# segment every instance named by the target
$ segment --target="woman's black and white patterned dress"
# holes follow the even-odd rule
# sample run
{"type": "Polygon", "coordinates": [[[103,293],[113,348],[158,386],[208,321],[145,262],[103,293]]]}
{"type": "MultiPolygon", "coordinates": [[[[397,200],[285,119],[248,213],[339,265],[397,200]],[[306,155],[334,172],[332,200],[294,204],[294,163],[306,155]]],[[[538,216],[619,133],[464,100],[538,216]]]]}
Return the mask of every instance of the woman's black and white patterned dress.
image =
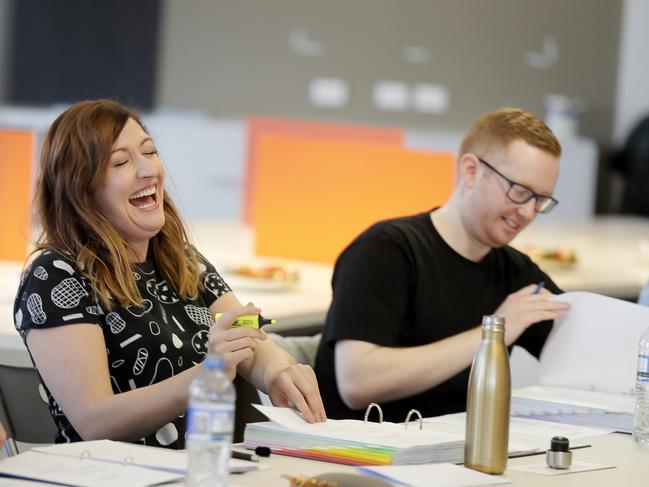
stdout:
{"type": "MultiPolygon", "coordinates": [[[[25,272],[14,305],[15,325],[24,341],[30,330],[83,323],[96,324],[102,328],[107,350],[110,379],[114,393],[124,392],[165,380],[201,362],[206,354],[208,331],[214,320],[207,309],[218,297],[231,290],[211,264],[201,257],[203,272],[202,278],[205,288],[194,300],[182,300],[170,285],[160,277],[154,262],[149,260],[133,266],[133,274],[144,303],[142,308],[113,306],[112,311],[102,309],[89,282],[80,275],[73,259],[63,254],[49,251],[38,256],[25,272]]],[[[182,415],[139,441],[147,445],[184,448],[185,419],[182,415]]],[[[51,413],[58,427],[56,442],[80,441],[81,437],[74,429],[43,382],[48,399],[51,413]]],[[[120,413],[128,415],[129,410],[120,413]]]]}

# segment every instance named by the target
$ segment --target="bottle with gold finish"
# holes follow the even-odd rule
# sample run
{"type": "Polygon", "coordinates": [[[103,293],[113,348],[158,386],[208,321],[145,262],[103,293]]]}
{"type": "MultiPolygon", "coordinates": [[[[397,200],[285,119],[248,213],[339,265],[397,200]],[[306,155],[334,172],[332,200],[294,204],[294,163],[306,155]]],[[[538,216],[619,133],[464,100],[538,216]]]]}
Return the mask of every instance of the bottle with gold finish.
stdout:
{"type": "Polygon", "coordinates": [[[504,318],[492,315],[483,316],[482,329],[482,339],[473,360],[468,385],[464,463],[466,467],[490,474],[500,474],[504,472],[507,464],[511,391],[511,381],[508,352],[504,342],[505,322],[504,318]]]}

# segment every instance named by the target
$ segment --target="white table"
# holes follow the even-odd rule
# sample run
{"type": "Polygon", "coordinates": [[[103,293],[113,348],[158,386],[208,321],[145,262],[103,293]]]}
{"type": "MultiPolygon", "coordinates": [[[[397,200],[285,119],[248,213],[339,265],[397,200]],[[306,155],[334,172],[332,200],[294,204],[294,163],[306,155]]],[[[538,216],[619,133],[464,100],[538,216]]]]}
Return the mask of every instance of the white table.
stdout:
{"type": "Polygon", "coordinates": [[[295,269],[299,274],[299,280],[295,286],[289,289],[276,291],[255,287],[254,283],[244,284],[238,281],[239,287],[233,286],[236,295],[243,304],[250,301],[261,307],[264,315],[278,321],[271,331],[283,332],[289,330],[303,327],[323,324],[326,312],[331,300],[331,279],[333,267],[328,264],[255,256],[254,245],[254,230],[237,222],[219,222],[201,221],[192,223],[191,228],[197,247],[219,271],[224,274],[224,279],[228,281],[227,269],[239,265],[246,265],[252,263],[279,263],[290,269],[295,269]]]}
{"type": "MultiPolygon", "coordinates": [[[[584,461],[601,464],[616,465],[614,469],[602,470],[551,477],[507,470],[504,475],[513,481],[514,486],[537,487],[559,485],[563,486],[606,487],[616,486],[620,487],[646,485],[649,478],[649,445],[636,444],[629,435],[612,434],[584,440],[592,444],[591,448],[578,449],[573,451],[573,461],[584,461]]],[[[280,477],[285,474],[313,476],[328,472],[355,472],[352,467],[310,460],[306,460],[276,455],[261,461],[271,468],[230,477],[232,484],[242,486],[287,487],[289,482],[280,477]]],[[[544,455],[536,455],[508,460],[508,467],[546,462],[544,455]]]]}
{"type": "MultiPolygon", "coordinates": [[[[635,443],[629,435],[617,434],[611,434],[583,440],[593,445],[588,448],[573,450],[573,462],[581,461],[614,466],[616,468],[555,476],[544,476],[510,470],[514,466],[545,463],[545,455],[536,455],[510,459],[504,475],[511,480],[513,486],[530,487],[566,486],[579,487],[610,487],[645,486],[649,477],[649,445],[635,443]]],[[[262,464],[268,467],[262,470],[241,474],[231,475],[231,485],[243,487],[288,487],[289,483],[282,475],[299,476],[297,475],[314,476],[332,472],[355,473],[355,468],[347,466],[272,454],[269,458],[261,459],[262,464]]],[[[46,485],[41,483],[1,478],[0,485],[5,486],[26,487],[46,485]]],[[[430,479],[433,486],[434,479],[430,479]]]]}
{"type": "MultiPolygon", "coordinates": [[[[566,291],[584,290],[621,298],[635,298],[649,278],[649,219],[629,217],[598,217],[589,222],[571,223],[545,222],[542,215],[513,242],[514,246],[534,245],[539,248],[568,247],[577,250],[578,262],[574,267],[567,269],[548,268],[547,271],[560,287],[566,291]]],[[[332,265],[296,261],[274,260],[296,269],[300,274],[300,281],[293,289],[282,291],[266,291],[243,287],[234,289],[242,303],[252,301],[263,309],[264,315],[279,320],[272,330],[283,332],[322,324],[331,299],[332,265]]],[[[252,229],[237,222],[199,221],[192,224],[190,228],[198,247],[219,270],[260,260],[254,256],[254,234],[252,229]]],[[[23,345],[13,326],[13,301],[22,263],[0,262],[0,360],[9,363],[29,363],[23,345]]]]}
{"type": "Polygon", "coordinates": [[[514,240],[513,246],[520,248],[530,245],[540,248],[570,248],[576,251],[578,260],[575,266],[570,268],[548,267],[546,271],[564,291],[588,291],[619,298],[637,298],[640,290],[649,279],[649,219],[636,217],[602,216],[587,222],[563,223],[543,221],[543,215],[539,215],[534,223],[514,240]]]}
{"type": "MultiPolygon", "coordinates": [[[[236,222],[195,222],[190,227],[190,232],[198,248],[223,275],[227,283],[228,277],[226,270],[235,266],[253,263],[280,263],[299,272],[299,280],[295,286],[285,290],[272,291],[256,288],[253,283],[233,289],[242,303],[253,302],[262,309],[264,316],[276,319],[278,323],[266,330],[280,333],[303,328],[310,328],[322,325],[331,299],[330,283],[333,267],[327,264],[308,262],[288,261],[284,259],[257,258],[254,254],[254,236],[251,229],[236,222]]],[[[21,338],[16,331],[13,324],[13,302],[18,285],[23,264],[18,262],[0,261],[0,362],[15,365],[31,365],[21,338]]]]}

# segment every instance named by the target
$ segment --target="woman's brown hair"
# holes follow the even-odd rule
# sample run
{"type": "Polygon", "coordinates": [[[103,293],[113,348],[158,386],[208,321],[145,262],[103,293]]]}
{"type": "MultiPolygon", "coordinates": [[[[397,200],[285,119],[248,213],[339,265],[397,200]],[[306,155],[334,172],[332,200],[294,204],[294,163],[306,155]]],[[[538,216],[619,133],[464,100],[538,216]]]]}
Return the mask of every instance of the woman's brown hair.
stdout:
{"type": "MultiPolygon", "coordinates": [[[[111,309],[111,299],[123,306],[143,306],[143,300],[135,283],[128,245],[107,218],[98,211],[94,193],[104,177],[112,148],[128,119],[136,120],[146,130],[136,112],[112,100],[96,100],[76,103],[60,115],[50,126],[42,146],[39,175],[36,183],[35,202],[36,215],[42,226],[42,232],[37,241],[35,251],[53,250],[67,253],[74,258],[82,274],[90,281],[99,300],[107,309],[111,309]]],[[[161,231],[150,240],[149,253],[153,258],[162,277],[168,281],[183,298],[194,298],[202,287],[197,251],[189,243],[187,234],[179,214],[166,192],[163,198],[165,223],[161,231]]]]}

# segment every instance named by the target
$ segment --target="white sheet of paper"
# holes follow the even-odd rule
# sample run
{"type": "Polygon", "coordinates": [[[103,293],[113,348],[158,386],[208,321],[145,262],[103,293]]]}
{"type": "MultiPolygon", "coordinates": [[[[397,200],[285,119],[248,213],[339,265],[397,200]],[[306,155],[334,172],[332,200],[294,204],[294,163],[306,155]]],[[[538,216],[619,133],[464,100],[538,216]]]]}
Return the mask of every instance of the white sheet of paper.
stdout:
{"type": "MultiPolygon", "coordinates": [[[[532,453],[536,451],[540,453],[548,449],[552,436],[564,436],[570,438],[572,447],[583,446],[586,442],[580,442],[579,439],[593,436],[602,435],[612,432],[612,430],[606,430],[533,419],[513,417],[510,420],[509,452],[511,456],[527,452],[532,453]]],[[[424,428],[433,428],[439,431],[465,435],[466,413],[455,413],[446,415],[424,419],[424,428]]]]}
{"type": "Polygon", "coordinates": [[[439,463],[435,464],[368,467],[356,467],[360,473],[377,477],[392,482],[398,482],[413,487],[419,487],[430,486],[433,478],[435,487],[456,487],[489,485],[506,484],[512,482],[505,477],[485,474],[460,466],[448,463],[439,463]]]}
{"type": "Polygon", "coordinates": [[[95,487],[113,487],[117,485],[121,487],[142,487],[175,480],[183,477],[183,475],[126,464],[99,461],[88,458],[75,458],[66,456],[50,455],[29,451],[19,455],[4,459],[0,464],[0,473],[31,479],[62,483],[67,485],[95,487]]]}
{"type": "Polygon", "coordinates": [[[544,463],[526,465],[511,467],[507,470],[512,470],[543,475],[554,476],[596,470],[614,468],[616,467],[612,465],[604,465],[585,462],[573,462],[569,469],[551,469],[544,463]]]}
{"type": "Polygon", "coordinates": [[[570,303],[570,309],[557,318],[541,354],[539,372],[539,384],[544,385],[614,393],[629,393],[634,389],[639,337],[649,325],[649,308],[621,300],[586,292],[570,292],[552,298],[553,300],[570,303]]]}
{"type": "Polygon", "coordinates": [[[337,420],[329,419],[325,422],[309,424],[298,413],[291,409],[254,404],[252,405],[275,423],[296,432],[356,442],[363,442],[369,444],[377,444],[397,448],[406,448],[418,445],[429,445],[461,441],[463,436],[428,430],[420,430],[415,427],[405,428],[403,424],[384,422],[380,424],[371,422],[366,423],[359,420],[337,420]]]}
{"type": "MultiPolygon", "coordinates": [[[[562,432],[561,436],[565,436],[576,439],[607,434],[613,432],[594,428],[572,425],[565,425],[554,422],[513,417],[510,420],[510,434],[514,434],[523,436],[527,435],[535,437],[557,436],[557,434],[553,434],[553,428],[560,427],[562,432]]],[[[430,424],[445,425],[455,425],[448,430],[452,432],[464,433],[466,418],[466,413],[463,412],[428,418],[424,418],[424,425],[430,424]]]]}

